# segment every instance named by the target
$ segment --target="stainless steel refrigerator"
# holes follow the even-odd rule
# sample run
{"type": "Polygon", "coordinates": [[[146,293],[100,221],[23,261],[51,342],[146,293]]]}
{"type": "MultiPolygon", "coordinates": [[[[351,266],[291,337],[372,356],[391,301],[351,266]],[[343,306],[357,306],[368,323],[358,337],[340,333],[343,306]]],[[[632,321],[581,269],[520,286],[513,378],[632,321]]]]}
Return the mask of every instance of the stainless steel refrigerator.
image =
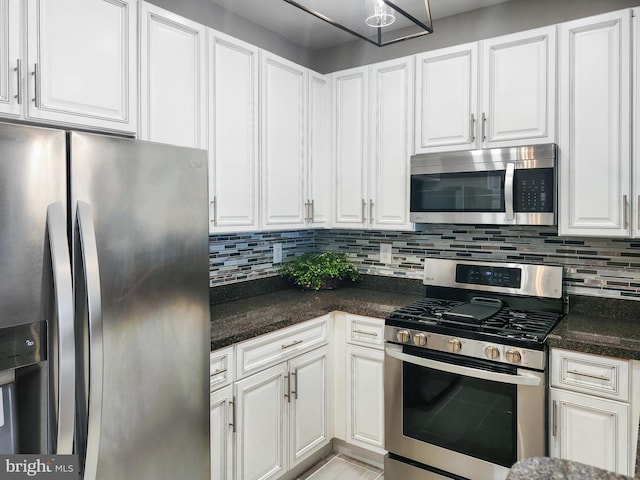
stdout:
{"type": "Polygon", "coordinates": [[[210,477],[208,361],[209,344],[207,159],[204,151],[114,137],[0,123],[0,400],[6,421],[0,428],[0,450],[9,444],[5,453],[78,453],[85,480],[204,480],[210,477]]]}

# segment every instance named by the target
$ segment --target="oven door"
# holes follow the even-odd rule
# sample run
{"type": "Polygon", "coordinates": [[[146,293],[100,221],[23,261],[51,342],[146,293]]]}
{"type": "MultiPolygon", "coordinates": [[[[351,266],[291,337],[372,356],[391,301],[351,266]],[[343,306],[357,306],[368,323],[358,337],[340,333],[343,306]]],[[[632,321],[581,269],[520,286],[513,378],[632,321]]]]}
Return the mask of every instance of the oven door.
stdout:
{"type": "Polygon", "coordinates": [[[490,362],[406,346],[387,344],[385,351],[385,432],[386,448],[391,454],[428,466],[434,470],[476,480],[505,478],[511,465],[521,458],[545,455],[545,373],[527,370],[507,365],[494,365],[490,362]]]}

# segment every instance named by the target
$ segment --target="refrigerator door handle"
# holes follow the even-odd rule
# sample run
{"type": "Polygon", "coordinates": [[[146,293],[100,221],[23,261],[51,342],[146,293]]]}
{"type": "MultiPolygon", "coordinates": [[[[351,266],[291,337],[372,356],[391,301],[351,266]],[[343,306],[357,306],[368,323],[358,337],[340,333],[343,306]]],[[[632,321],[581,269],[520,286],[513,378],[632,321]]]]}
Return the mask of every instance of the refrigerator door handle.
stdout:
{"type": "MultiPolygon", "coordinates": [[[[93,220],[92,206],[82,201],[77,202],[77,221],[81,259],[83,267],[84,285],[88,318],[89,365],[88,406],[86,432],[87,432],[84,463],[84,480],[92,480],[96,478],[101,425],[103,390],[103,359],[101,290],[95,230],[93,220]]],[[[82,281],[76,275],[76,282],[82,281]]]]}
{"type": "Polygon", "coordinates": [[[57,392],[55,409],[57,413],[55,439],[55,454],[73,454],[75,406],[75,352],[73,295],[71,275],[71,266],[67,240],[66,223],[66,214],[61,201],[49,205],[47,209],[47,235],[48,239],[57,317],[57,324],[55,328],[57,342],[53,347],[55,358],[52,362],[57,362],[57,369],[54,369],[54,388],[57,392]]]}

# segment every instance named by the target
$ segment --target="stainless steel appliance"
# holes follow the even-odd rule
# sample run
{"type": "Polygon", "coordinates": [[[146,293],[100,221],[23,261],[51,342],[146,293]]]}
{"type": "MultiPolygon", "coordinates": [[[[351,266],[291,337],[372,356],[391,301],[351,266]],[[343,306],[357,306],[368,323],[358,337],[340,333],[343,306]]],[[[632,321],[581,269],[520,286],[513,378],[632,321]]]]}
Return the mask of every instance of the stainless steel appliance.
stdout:
{"type": "Polygon", "coordinates": [[[486,224],[555,225],[557,221],[556,214],[557,195],[556,144],[418,155],[411,157],[410,218],[414,223],[486,224]]]}
{"type": "Polygon", "coordinates": [[[522,458],[545,455],[546,336],[562,317],[562,267],[450,260],[427,258],[425,262],[424,283],[427,291],[424,299],[395,311],[385,320],[385,445],[389,453],[385,459],[385,476],[407,480],[451,478],[467,478],[476,480],[505,478],[511,465],[522,458]]]}
{"type": "MultiPolygon", "coordinates": [[[[78,453],[85,480],[161,480],[209,478],[208,354],[209,350],[207,164],[205,151],[105,136],[7,124],[0,125],[0,322],[0,345],[4,335],[15,333],[15,344],[39,346],[38,354],[8,368],[15,371],[16,420],[18,453],[78,453]],[[34,338],[24,336],[31,331],[42,333],[34,338]]],[[[0,369],[5,367],[0,351],[0,369]]]]}

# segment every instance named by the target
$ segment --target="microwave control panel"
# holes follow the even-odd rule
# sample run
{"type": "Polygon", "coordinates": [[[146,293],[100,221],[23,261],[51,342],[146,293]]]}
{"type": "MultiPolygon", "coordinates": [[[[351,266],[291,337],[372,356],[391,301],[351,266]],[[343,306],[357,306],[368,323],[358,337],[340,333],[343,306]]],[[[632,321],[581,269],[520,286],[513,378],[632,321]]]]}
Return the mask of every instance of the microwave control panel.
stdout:
{"type": "Polygon", "coordinates": [[[554,195],[555,191],[554,172],[554,168],[537,168],[535,169],[520,169],[515,171],[514,180],[514,209],[518,212],[554,212],[554,195]]]}

